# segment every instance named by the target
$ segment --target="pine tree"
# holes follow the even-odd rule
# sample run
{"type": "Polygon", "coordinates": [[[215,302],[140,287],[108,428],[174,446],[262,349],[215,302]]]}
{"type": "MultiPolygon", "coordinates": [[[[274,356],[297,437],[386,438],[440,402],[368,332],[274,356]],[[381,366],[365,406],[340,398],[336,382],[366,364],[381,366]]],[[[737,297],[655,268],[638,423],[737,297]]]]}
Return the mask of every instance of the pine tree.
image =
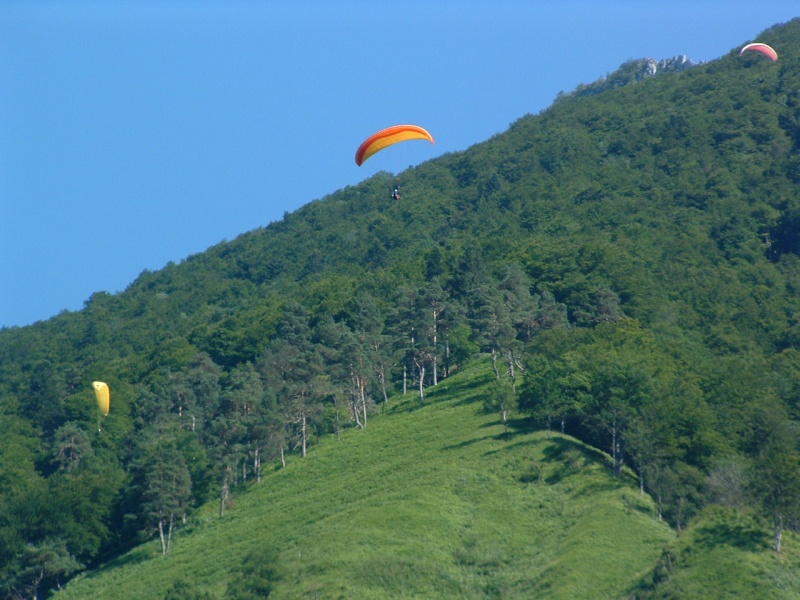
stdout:
{"type": "Polygon", "coordinates": [[[183,457],[174,447],[167,445],[158,448],[145,474],[145,488],[142,509],[145,513],[150,527],[158,530],[163,556],[169,552],[177,519],[181,518],[185,515],[191,495],[191,479],[183,457]]]}

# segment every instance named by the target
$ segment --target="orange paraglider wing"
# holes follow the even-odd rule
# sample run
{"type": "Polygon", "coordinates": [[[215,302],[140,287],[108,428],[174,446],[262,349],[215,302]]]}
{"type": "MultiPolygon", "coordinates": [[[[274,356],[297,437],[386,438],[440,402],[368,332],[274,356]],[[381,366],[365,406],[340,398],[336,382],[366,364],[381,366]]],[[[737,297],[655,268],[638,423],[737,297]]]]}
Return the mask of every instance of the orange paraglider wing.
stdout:
{"type": "Polygon", "coordinates": [[[740,52],[740,56],[746,51],[756,51],[761,53],[769,57],[773,61],[777,61],[778,57],[777,52],[773,48],[766,44],[757,42],[748,44],[743,47],[740,52]]]}
{"type": "Polygon", "coordinates": [[[376,153],[396,143],[404,141],[418,139],[427,140],[434,144],[434,139],[428,131],[421,127],[414,125],[397,125],[382,130],[372,135],[361,144],[356,152],[355,159],[356,164],[360,166],[369,158],[376,153]]]}

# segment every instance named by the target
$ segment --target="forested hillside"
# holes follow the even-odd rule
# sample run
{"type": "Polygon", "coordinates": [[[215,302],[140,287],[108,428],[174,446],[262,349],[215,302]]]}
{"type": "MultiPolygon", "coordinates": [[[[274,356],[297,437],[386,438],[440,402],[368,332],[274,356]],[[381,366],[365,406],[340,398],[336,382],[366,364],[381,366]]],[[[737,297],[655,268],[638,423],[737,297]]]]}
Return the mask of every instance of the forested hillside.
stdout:
{"type": "MultiPolygon", "coordinates": [[[[486,142],[394,175],[383,173],[309,204],[272,224],[156,272],[144,272],[123,294],[94,293],[83,310],[26,327],[0,330],[0,587],[8,598],[39,593],[150,538],[162,539],[163,553],[198,506],[215,498],[223,515],[237,491],[259,480],[266,464],[279,464],[291,453],[303,458],[320,436],[368,426],[373,414],[394,393],[414,394],[423,405],[427,394],[479,352],[491,361],[498,384],[492,402],[502,419],[524,416],[540,427],[561,430],[611,455],[617,474],[630,467],[669,525],[683,531],[698,512],[717,505],[755,516],[780,551],[782,531],[797,527],[800,505],[800,454],[797,432],[800,379],[800,50],[800,19],[758,35],[780,53],[778,62],[733,50],[721,59],[589,96],[567,96],[539,115],[528,115],[486,142]],[[93,399],[93,380],[107,381],[112,391],[111,413],[101,419],[93,399]],[[389,197],[397,185],[402,198],[389,197]]],[[[670,570],[662,569],[647,593],[656,594],[670,570]]]]}

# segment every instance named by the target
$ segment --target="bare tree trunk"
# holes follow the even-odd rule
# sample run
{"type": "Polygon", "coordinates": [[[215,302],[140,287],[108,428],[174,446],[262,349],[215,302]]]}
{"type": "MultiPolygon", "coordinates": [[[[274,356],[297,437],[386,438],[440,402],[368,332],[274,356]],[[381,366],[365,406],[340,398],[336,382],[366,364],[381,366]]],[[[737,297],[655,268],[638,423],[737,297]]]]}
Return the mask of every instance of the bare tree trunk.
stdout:
{"type": "Polygon", "coordinates": [[[231,469],[228,465],[225,470],[223,478],[223,482],[220,494],[220,517],[224,517],[224,509],[229,497],[230,489],[229,480],[229,476],[231,469]]]}
{"type": "Polygon", "coordinates": [[[174,513],[170,513],[168,532],[166,544],[166,549],[164,553],[165,554],[169,552],[171,545],[171,541],[174,528],[174,513]]]}
{"type": "Polygon", "coordinates": [[[420,404],[424,403],[424,383],[423,385],[425,370],[424,363],[420,363],[415,357],[414,361],[417,367],[419,374],[419,388],[420,404]]]}
{"type": "Polygon", "coordinates": [[[438,318],[440,311],[434,308],[433,311],[433,354],[432,358],[433,374],[433,386],[438,385],[438,358],[437,354],[438,342],[438,318]]]}
{"type": "Polygon", "coordinates": [[[407,393],[407,365],[405,361],[404,360],[403,367],[403,395],[405,396],[407,393]]]}
{"type": "Polygon", "coordinates": [[[388,396],[386,383],[385,368],[382,363],[378,370],[378,378],[381,385],[382,393],[384,400],[384,404],[388,403],[388,396]]]}
{"type": "Polygon", "coordinates": [[[445,352],[444,375],[445,378],[449,377],[450,373],[450,355],[449,338],[450,337],[446,336],[445,341],[445,352]]]}
{"type": "Polygon", "coordinates": [[[616,474],[616,451],[617,447],[616,438],[616,428],[615,424],[612,424],[611,432],[612,434],[612,455],[613,469],[616,474]]]}
{"type": "Polygon", "coordinates": [[[500,378],[499,372],[497,368],[497,353],[496,348],[492,347],[491,353],[492,357],[492,364],[493,370],[497,379],[499,380],[500,378]]]}
{"type": "Polygon", "coordinates": [[[358,428],[364,428],[365,425],[361,423],[360,412],[360,378],[354,373],[352,373],[353,389],[352,387],[351,393],[350,408],[352,416],[355,421],[358,428]]]}
{"type": "Polygon", "coordinates": [[[307,419],[305,411],[303,411],[301,416],[302,422],[301,428],[302,440],[302,452],[301,456],[304,458],[306,457],[307,447],[307,419]]]}
{"type": "Polygon", "coordinates": [[[612,449],[613,469],[614,475],[620,475],[623,467],[623,459],[621,445],[621,435],[618,431],[617,423],[616,419],[614,419],[611,426],[612,440],[612,449]]]}
{"type": "Polygon", "coordinates": [[[360,378],[360,388],[359,390],[360,394],[361,406],[363,413],[363,422],[365,428],[367,425],[367,417],[366,394],[366,384],[364,380],[360,378]]]}
{"type": "Polygon", "coordinates": [[[386,367],[380,355],[380,347],[378,343],[373,343],[372,348],[374,351],[377,358],[376,374],[381,385],[383,397],[384,397],[384,403],[388,402],[388,396],[386,386],[386,367]]]}
{"type": "Polygon", "coordinates": [[[282,467],[285,468],[286,466],[286,462],[285,460],[284,447],[282,446],[281,445],[280,452],[282,467]]]}
{"type": "MultiPolygon", "coordinates": [[[[31,596],[32,600],[38,600],[38,589],[40,585],[42,580],[44,579],[45,569],[44,567],[41,567],[38,577],[35,580],[32,587],[32,594],[31,596]]],[[[15,592],[15,597],[22,598],[21,592],[15,592]]]]}
{"type": "Polygon", "coordinates": [[[165,556],[167,552],[167,546],[165,537],[164,526],[164,520],[159,518],[158,525],[159,533],[162,550],[162,556],[165,556]]]}
{"type": "Polygon", "coordinates": [[[774,537],[774,548],[776,553],[780,553],[781,551],[782,530],[783,526],[783,515],[777,515],[775,520],[774,537]]]}
{"type": "Polygon", "coordinates": [[[508,373],[511,383],[512,387],[512,391],[516,392],[516,379],[515,362],[512,350],[509,350],[507,355],[508,365],[508,373]]]}
{"type": "Polygon", "coordinates": [[[334,394],[335,412],[335,417],[334,422],[337,441],[340,441],[341,437],[340,409],[339,404],[339,398],[338,394],[334,394]]]}

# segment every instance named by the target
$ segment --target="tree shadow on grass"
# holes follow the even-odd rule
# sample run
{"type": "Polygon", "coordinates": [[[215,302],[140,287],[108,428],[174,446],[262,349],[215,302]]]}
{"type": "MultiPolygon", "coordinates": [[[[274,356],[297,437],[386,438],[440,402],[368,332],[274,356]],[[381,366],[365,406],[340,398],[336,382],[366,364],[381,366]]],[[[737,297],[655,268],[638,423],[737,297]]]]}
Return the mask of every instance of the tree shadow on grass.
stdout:
{"type": "MultiPolygon", "coordinates": [[[[461,398],[452,403],[455,406],[467,406],[477,404],[485,404],[488,395],[483,390],[476,390],[472,393],[468,394],[459,394],[461,398]]],[[[493,411],[482,408],[482,414],[487,414],[493,411]]]]}
{"type": "Polygon", "coordinates": [[[557,483],[570,476],[577,474],[588,466],[597,462],[598,458],[593,450],[575,442],[561,437],[550,438],[543,451],[543,462],[550,466],[550,474],[544,479],[547,483],[552,484],[557,483]]]}
{"type": "Polygon", "coordinates": [[[564,458],[565,454],[572,452],[578,452],[585,458],[587,462],[605,462],[606,458],[605,454],[599,450],[570,438],[559,435],[550,435],[552,436],[543,440],[545,447],[543,451],[546,461],[553,462],[561,462],[564,458]]]}
{"type": "MultiPolygon", "coordinates": [[[[534,431],[531,429],[525,429],[517,425],[517,421],[523,421],[523,419],[510,419],[506,421],[504,431],[496,434],[481,436],[452,445],[446,446],[442,449],[448,450],[466,447],[478,442],[490,440],[507,441],[511,441],[518,436],[534,431]]],[[[498,449],[487,451],[483,456],[490,456],[499,452],[504,452],[519,445],[528,445],[541,443],[541,440],[532,440],[498,449]]],[[[491,420],[480,425],[478,429],[490,429],[504,426],[504,424],[501,419],[491,420]]]]}
{"type": "Polygon", "coordinates": [[[421,409],[425,407],[425,405],[418,402],[412,402],[404,400],[403,401],[395,403],[389,406],[382,404],[380,409],[381,415],[391,415],[411,413],[421,409]]]}
{"type": "MultiPolygon", "coordinates": [[[[611,468],[610,458],[601,451],[571,439],[556,434],[548,438],[538,437],[516,442],[498,450],[492,450],[486,453],[487,456],[499,452],[503,452],[524,447],[540,448],[542,458],[533,462],[530,469],[521,475],[520,479],[525,483],[536,480],[549,484],[556,484],[574,475],[580,474],[593,466],[611,468]]],[[[614,490],[625,485],[626,477],[622,476],[601,482],[594,481],[580,489],[585,493],[614,490]]],[[[520,433],[508,432],[495,438],[505,437],[511,439],[520,433]]]]}
{"type": "Polygon", "coordinates": [[[98,576],[104,572],[110,570],[114,570],[126,566],[134,565],[146,562],[159,555],[153,550],[154,546],[146,542],[140,546],[120,556],[98,566],[93,568],[86,574],[87,578],[98,576]]]}
{"type": "Polygon", "coordinates": [[[396,414],[412,412],[424,408],[428,405],[450,401],[453,397],[460,399],[453,401],[453,406],[465,406],[480,403],[485,403],[487,395],[484,389],[484,384],[480,380],[464,379],[453,382],[446,380],[437,386],[426,388],[424,401],[420,403],[418,387],[409,388],[406,396],[401,396],[401,400],[390,401],[390,406],[386,406],[381,402],[381,414],[396,414]]]}
{"type": "MultiPolygon", "coordinates": [[[[500,425],[504,425],[504,432],[495,436],[499,439],[511,440],[517,437],[530,434],[541,430],[531,418],[508,418],[504,424],[500,419],[482,425],[482,427],[488,427],[500,425]]],[[[488,413],[497,411],[485,411],[488,413]]]]}
{"type": "Polygon", "coordinates": [[[477,443],[493,439],[496,437],[491,435],[485,435],[487,436],[478,437],[455,444],[450,445],[443,447],[443,450],[453,450],[468,447],[476,443],[477,443]]]}
{"type": "Polygon", "coordinates": [[[458,406],[473,404],[480,401],[484,401],[487,395],[486,385],[494,377],[491,374],[487,375],[479,375],[472,377],[459,378],[455,380],[447,379],[440,382],[438,386],[428,388],[427,392],[427,396],[432,401],[456,397],[461,398],[454,403],[458,406]]]}
{"type": "Polygon", "coordinates": [[[759,528],[754,522],[742,523],[716,522],[711,524],[699,527],[695,532],[696,545],[707,550],[724,545],[747,551],[756,552],[771,549],[771,537],[768,532],[759,528]]]}

